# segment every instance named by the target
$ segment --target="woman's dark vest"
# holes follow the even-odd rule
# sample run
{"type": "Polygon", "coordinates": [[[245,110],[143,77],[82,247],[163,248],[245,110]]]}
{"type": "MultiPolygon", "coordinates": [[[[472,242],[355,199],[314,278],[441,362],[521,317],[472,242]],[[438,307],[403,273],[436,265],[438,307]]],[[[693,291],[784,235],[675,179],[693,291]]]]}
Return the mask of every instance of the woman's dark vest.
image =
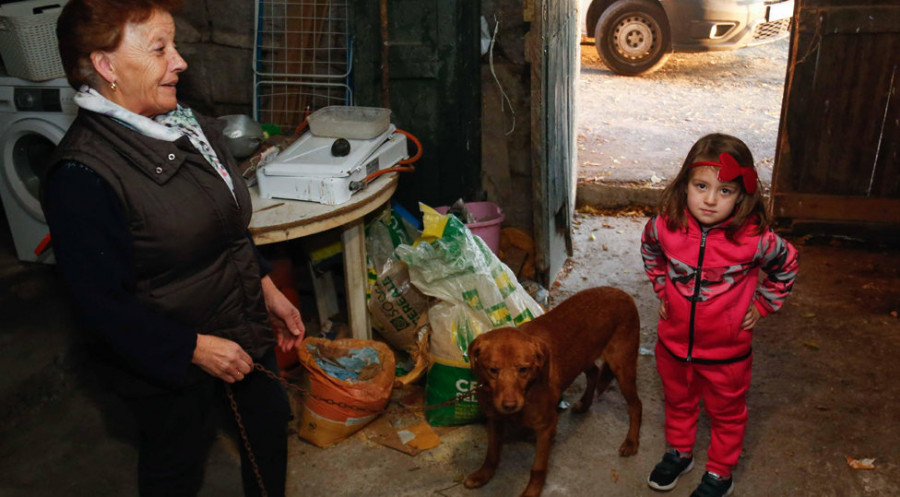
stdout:
{"type": "Polygon", "coordinates": [[[225,122],[201,116],[197,118],[220,160],[227,168],[234,183],[234,195],[216,171],[185,137],[169,142],[147,137],[108,117],[83,109],[59,145],[50,164],[71,159],[88,166],[106,181],[119,196],[131,234],[137,298],[151,309],[197,332],[230,339],[238,343],[256,360],[275,343],[261,291],[259,263],[247,231],[252,212],[249,191],[225,146],[222,131],[225,122]]]}

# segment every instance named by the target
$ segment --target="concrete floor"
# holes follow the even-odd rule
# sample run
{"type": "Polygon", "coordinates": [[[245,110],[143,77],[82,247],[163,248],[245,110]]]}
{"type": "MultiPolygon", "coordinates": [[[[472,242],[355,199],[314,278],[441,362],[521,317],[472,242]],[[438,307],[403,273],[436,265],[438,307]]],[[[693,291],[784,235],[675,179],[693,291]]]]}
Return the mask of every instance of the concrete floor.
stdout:
{"type": "MultiPolygon", "coordinates": [[[[796,304],[760,324],[760,341],[751,400],[751,426],[742,462],[736,473],[737,495],[764,497],[783,495],[836,496],[896,496],[900,490],[896,429],[891,428],[900,409],[900,387],[895,385],[899,370],[886,359],[900,352],[894,321],[881,309],[839,308],[840,313],[866,319],[864,338],[880,344],[872,354],[855,354],[860,381],[842,380],[841,384],[861,393],[870,386],[877,392],[867,405],[848,411],[828,406],[860,397],[835,390],[827,371],[835,355],[864,348],[814,335],[815,345],[798,345],[810,331],[794,324],[808,313],[827,314],[825,307],[817,308],[817,292],[841,288],[848,282],[839,278],[830,286],[801,280],[791,298],[796,304]],[[879,457],[876,471],[853,471],[843,461],[844,452],[857,457],[879,457]],[[890,367],[872,372],[872,356],[890,367]]],[[[118,402],[98,390],[83,376],[84,358],[74,335],[72,313],[51,267],[19,263],[15,258],[8,229],[0,222],[0,312],[3,316],[0,340],[0,497],[71,496],[136,496],[134,429],[118,402]]],[[[619,458],[615,452],[626,434],[626,405],[614,385],[585,415],[562,413],[544,496],[655,496],[644,481],[664,449],[661,390],[650,351],[654,343],[656,301],[640,265],[639,238],[646,217],[606,217],[578,214],[575,221],[573,262],[550,295],[557,302],[582,288],[604,285],[622,287],[637,299],[642,320],[642,347],[638,383],[645,409],[640,452],[633,458],[619,458]]],[[[446,431],[439,446],[412,457],[356,436],[323,450],[290,435],[288,497],[413,496],[493,497],[518,495],[526,484],[535,444],[524,438],[512,438],[505,447],[501,465],[493,481],[479,490],[466,490],[461,479],[479,467],[485,451],[485,429],[479,423],[446,431]]],[[[223,437],[211,452],[202,496],[241,496],[235,444],[223,437]]],[[[893,289],[898,275],[897,254],[831,252],[827,245],[811,256],[858,262],[870,273],[872,264],[889,264],[886,279],[867,276],[867,285],[893,289]]],[[[697,467],[671,495],[686,497],[701,478],[709,427],[701,420],[697,450],[697,467]]],[[[581,379],[566,393],[565,399],[577,399],[583,386],[581,379]]],[[[890,290],[888,305],[896,304],[898,292],[890,290]]]]}
{"type": "MultiPolygon", "coordinates": [[[[51,266],[28,264],[16,261],[8,229],[0,230],[0,311],[5,316],[0,339],[0,357],[4,373],[0,382],[0,497],[53,495],[86,496],[136,496],[134,426],[118,401],[98,388],[84,372],[84,356],[75,332],[73,313],[51,266]]],[[[486,488],[470,492],[458,484],[465,475],[478,467],[483,456],[485,432],[480,424],[447,429],[439,446],[414,457],[377,445],[358,435],[327,449],[318,449],[294,435],[290,436],[289,496],[512,495],[526,483],[534,445],[525,439],[508,444],[500,473],[486,488]]],[[[653,465],[662,446],[659,411],[653,407],[656,394],[649,389],[642,391],[646,405],[642,443],[656,450],[643,450],[636,458],[622,459],[615,454],[628,426],[624,402],[615,388],[585,416],[562,415],[553,473],[544,495],[581,495],[619,473],[642,472],[653,465]],[[578,461],[593,460],[590,471],[580,471],[578,461]]],[[[615,237],[602,242],[609,250],[607,254],[623,264],[600,280],[593,274],[571,273],[553,293],[564,293],[595,284],[625,285],[624,279],[639,280],[640,263],[634,240],[639,236],[640,224],[630,219],[606,219],[619,226],[615,237]]],[[[202,496],[241,496],[236,445],[224,435],[212,449],[202,496]]],[[[651,356],[641,357],[641,386],[653,384],[651,356]]],[[[622,477],[617,487],[630,489],[628,494],[645,490],[643,482],[622,477]]],[[[644,327],[645,341],[652,342],[652,323],[648,318],[644,327]]],[[[565,397],[575,399],[580,383],[565,397]]],[[[646,302],[641,313],[654,312],[646,302]]],[[[578,223],[598,223],[601,217],[578,223]]]]}

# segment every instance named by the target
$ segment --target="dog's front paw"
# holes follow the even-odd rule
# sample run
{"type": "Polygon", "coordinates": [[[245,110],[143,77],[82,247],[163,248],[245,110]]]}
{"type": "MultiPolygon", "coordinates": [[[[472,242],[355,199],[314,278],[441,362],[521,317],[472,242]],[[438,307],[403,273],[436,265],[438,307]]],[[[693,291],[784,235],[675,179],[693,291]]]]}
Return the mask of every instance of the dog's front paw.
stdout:
{"type": "Polygon", "coordinates": [[[546,478],[547,472],[544,470],[532,470],[530,479],[527,487],[519,497],[540,497],[546,478]]]}
{"type": "Polygon", "coordinates": [[[466,488],[477,488],[483,486],[493,477],[495,470],[491,468],[482,467],[482,468],[468,476],[463,483],[466,488]]]}
{"type": "Polygon", "coordinates": [[[635,455],[638,451],[638,443],[630,440],[626,439],[620,447],[619,450],[619,455],[623,457],[627,457],[635,455]]]}

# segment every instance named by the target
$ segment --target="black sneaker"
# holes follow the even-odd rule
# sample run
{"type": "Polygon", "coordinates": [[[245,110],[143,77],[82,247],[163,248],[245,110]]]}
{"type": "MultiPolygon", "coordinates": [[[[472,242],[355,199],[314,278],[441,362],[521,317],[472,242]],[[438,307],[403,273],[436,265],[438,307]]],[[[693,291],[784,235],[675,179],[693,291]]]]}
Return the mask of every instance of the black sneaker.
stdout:
{"type": "Polygon", "coordinates": [[[676,449],[670,449],[664,455],[661,462],[657,464],[648,479],[648,485],[655,490],[663,491],[667,491],[671,490],[675,487],[680,476],[690,471],[693,467],[693,457],[681,457],[676,449]]]}
{"type": "Polygon", "coordinates": [[[733,479],[730,477],[726,479],[707,471],[702,478],[701,483],[691,495],[691,497],[723,497],[731,495],[734,489],[733,479]]]}

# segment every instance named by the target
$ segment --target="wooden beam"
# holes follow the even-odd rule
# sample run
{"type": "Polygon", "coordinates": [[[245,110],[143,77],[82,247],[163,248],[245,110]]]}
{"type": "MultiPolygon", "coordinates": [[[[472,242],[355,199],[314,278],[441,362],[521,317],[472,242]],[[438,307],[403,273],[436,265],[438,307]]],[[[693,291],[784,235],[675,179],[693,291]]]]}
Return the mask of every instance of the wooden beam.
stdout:
{"type": "Polygon", "coordinates": [[[798,219],[847,221],[900,224],[900,199],[855,197],[812,194],[783,193],[774,195],[774,217],[798,219]]]}
{"type": "Polygon", "coordinates": [[[822,34],[856,34],[893,33],[900,32],[900,6],[886,6],[864,6],[834,7],[818,9],[817,14],[821,14],[821,26],[822,34]]]}

